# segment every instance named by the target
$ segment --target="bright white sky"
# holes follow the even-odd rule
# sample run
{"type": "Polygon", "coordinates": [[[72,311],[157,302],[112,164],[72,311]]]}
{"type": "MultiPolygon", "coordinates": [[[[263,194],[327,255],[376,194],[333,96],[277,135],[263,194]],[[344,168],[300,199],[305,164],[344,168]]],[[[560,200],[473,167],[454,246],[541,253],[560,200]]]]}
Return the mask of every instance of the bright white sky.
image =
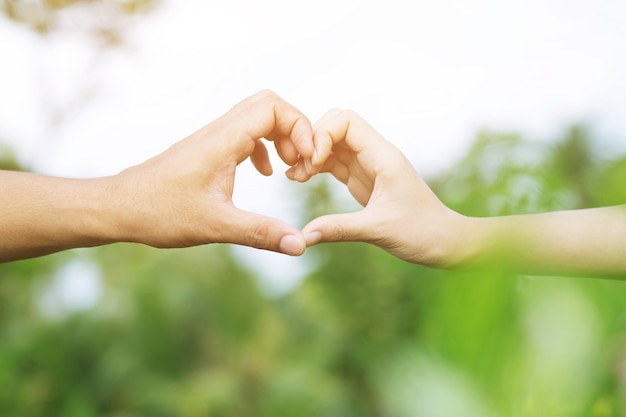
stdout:
{"type": "MultiPolygon", "coordinates": [[[[0,20],[0,138],[18,150],[21,160],[42,172],[58,175],[87,176],[111,174],[150,157],[220,115],[237,102],[263,88],[270,88],[299,108],[314,121],[332,106],[355,109],[407,155],[423,175],[433,175],[451,165],[468,147],[477,129],[482,127],[519,131],[534,139],[552,139],[571,122],[590,121],[607,148],[626,150],[626,2],[619,0],[532,0],[505,2],[496,0],[388,1],[325,0],[303,3],[290,0],[240,1],[164,0],[162,8],[138,21],[128,35],[128,44],[93,61],[94,49],[82,38],[66,34],[44,39],[13,23],[0,20]],[[76,105],[61,122],[51,126],[47,108],[66,108],[79,91],[92,98],[76,105]]],[[[280,175],[281,163],[274,158],[277,174],[268,179],[254,174],[248,162],[241,165],[234,199],[241,206],[293,222],[297,219],[285,188],[288,181],[280,175]]],[[[297,262],[263,252],[264,263],[284,262],[287,270],[297,269],[297,262]]]]}

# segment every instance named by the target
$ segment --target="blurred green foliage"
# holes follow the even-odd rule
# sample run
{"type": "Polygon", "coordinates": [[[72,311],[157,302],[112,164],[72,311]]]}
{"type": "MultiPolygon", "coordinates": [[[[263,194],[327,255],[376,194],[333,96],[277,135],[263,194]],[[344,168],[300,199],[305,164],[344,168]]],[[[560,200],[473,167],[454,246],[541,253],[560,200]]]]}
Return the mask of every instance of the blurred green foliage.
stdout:
{"type": "MultiPolygon", "coordinates": [[[[314,266],[298,287],[285,295],[269,297],[260,292],[257,276],[223,244],[182,250],[157,250],[137,245],[121,244],[0,265],[0,416],[183,416],[348,416],[594,416],[626,416],[626,286],[623,282],[584,278],[511,276],[496,272],[454,273],[420,267],[399,260],[366,243],[324,244],[310,249],[304,259],[314,266]],[[45,302],[67,276],[68,264],[91,264],[102,286],[98,302],[91,308],[77,308],[65,300],[47,308],[45,302]]],[[[552,143],[529,141],[516,134],[482,131],[467,156],[450,171],[428,182],[447,205],[465,214],[479,216],[578,208],[625,202],[626,157],[600,158],[586,129],[576,125],[552,143]]],[[[292,196],[303,202],[303,220],[336,209],[330,188],[323,178],[292,196]]],[[[87,277],[74,276],[74,285],[87,277]]]]}
{"type": "Polygon", "coordinates": [[[0,169],[7,170],[16,171],[25,169],[19,164],[17,158],[12,150],[0,141],[0,169]]]}

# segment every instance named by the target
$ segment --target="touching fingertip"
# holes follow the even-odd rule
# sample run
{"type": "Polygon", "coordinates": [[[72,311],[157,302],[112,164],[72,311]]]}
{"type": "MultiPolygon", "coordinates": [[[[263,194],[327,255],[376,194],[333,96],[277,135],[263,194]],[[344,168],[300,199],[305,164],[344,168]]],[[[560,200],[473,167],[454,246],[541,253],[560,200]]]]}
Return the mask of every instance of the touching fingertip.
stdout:
{"type": "Polygon", "coordinates": [[[293,235],[285,235],[281,240],[279,246],[279,250],[283,253],[293,256],[298,256],[302,254],[306,248],[306,244],[303,239],[293,235]]]}
{"type": "Polygon", "coordinates": [[[317,146],[315,149],[314,147],[313,154],[311,160],[313,166],[316,166],[320,165],[320,157],[319,152],[317,146]]]}
{"type": "Polygon", "coordinates": [[[311,178],[311,174],[308,173],[304,166],[302,166],[298,171],[295,178],[297,181],[303,183],[307,181],[311,178]]]}
{"type": "Polygon", "coordinates": [[[297,123],[292,134],[292,139],[300,143],[299,150],[302,155],[306,157],[311,157],[313,153],[314,149],[313,142],[313,136],[312,129],[308,123],[304,120],[300,119],[297,123]]]}
{"type": "Polygon", "coordinates": [[[314,231],[310,232],[304,233],[304,237],[306,244],[307,247],[310,246],[317,244],[321,242],[322,236],[321,232],[317,231],[314,231]]]}

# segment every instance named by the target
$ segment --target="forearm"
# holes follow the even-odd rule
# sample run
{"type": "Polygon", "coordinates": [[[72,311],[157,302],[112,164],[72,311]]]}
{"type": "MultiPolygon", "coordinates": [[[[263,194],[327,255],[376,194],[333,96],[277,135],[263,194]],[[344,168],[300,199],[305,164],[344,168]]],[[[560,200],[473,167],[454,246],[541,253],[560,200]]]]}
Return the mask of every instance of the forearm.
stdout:
{"type": "Polygon", "coordinates": [[[458,267],[469,267],[494,265],[513,272],[533,274],[552,274],[626,277],[626,205],[618,206],[537,214],[482,218],[466,218],[463,234],[464,247],[458,267]]]}
{"type": "Polygon", "coordinates": [[[52,177],[29,173],[0,171],[0,262],[28,258],[47,254],[70,248],[94,246],[109,243],[115,240],[116,229],[112,198],[116,194],[110,188],[108,179],[69,179],[52,177]]]}

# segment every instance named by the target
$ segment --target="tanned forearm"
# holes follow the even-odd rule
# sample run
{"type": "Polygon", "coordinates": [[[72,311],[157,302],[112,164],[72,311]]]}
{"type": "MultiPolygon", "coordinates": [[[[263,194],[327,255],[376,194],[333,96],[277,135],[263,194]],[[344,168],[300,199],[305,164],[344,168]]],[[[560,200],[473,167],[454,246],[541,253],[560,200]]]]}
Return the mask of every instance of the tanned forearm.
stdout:
{"type": "Polygon", "coordinates": [[[306,159],[304,165],[309,166],[314,149],[311,124],[301,112],[269,90],[264,90],[241,101],[222,116],[179,141],[160,154],[113,176],[94,179],[66,179],[27,173],[0,171],[0,261],[28,258],[71,248],[95,246],[119,241],[140,243],[161,248],[185,247],[214,243],[239,244],[296,256],[302,254],[306,246],[301,231],[277,219],[238,209],[232,201],[236,166],[248,158],[262,175],[270,175],[272,170],[264,140],[273,141],[279,156],[287,165],[295,165],[301,157],[306,159]]]}
{"type": "Polygon", "coordinates": [[[115,195],[110,188],[108,179],[72,179],[52,177],[31,173],[0,171],[0,189],[2,193],[0,200],[0,258],[1,262],[43,255],[70,248],[100,245],[114,241],[115,227],[106,223],[115,215],[111,211],[111,197],[115,195]]]}

